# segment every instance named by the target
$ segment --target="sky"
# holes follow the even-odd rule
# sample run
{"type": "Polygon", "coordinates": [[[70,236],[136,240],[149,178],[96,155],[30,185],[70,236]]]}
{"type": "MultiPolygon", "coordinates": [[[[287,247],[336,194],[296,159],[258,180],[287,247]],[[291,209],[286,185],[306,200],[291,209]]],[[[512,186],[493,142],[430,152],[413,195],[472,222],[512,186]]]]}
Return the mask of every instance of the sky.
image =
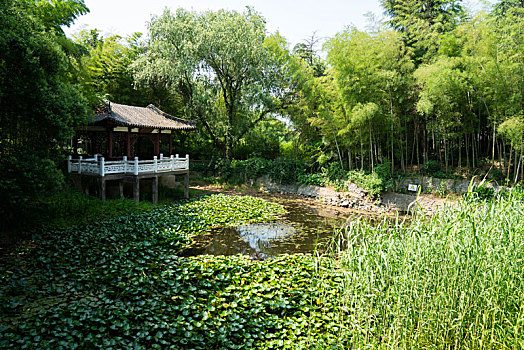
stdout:
{"type": "MultiPolygon", "coordinates": [[[[135,32],[147,33],[147,23],[153,15],[160,15],[165,7],[174,10],[180,7],[190,10],[200,11],[224,9],[242,11],[248,6],[252,7],[266,19],[266,25],[268,32],[273,33],[277,31],[288,40],[291,45],[302,42],[311,37],[314,32],[316,37],[321,39],[333,36],[348,26],[353,25],[361,30],[365,30],[369,22],[366,14],[373,13],[376,17],[381,17],[383,13],[379,0],[191,0],[84,0],[91,12],[78,18],[71,28],[65,28],[66,34],[70,36],[83,29],[99,29],[104,36],[115,34],[126,36],[135,32]]],[[[496,0],[463,0],[464,5],[475,10],[481,10],[486,4],[496,0]]]]}

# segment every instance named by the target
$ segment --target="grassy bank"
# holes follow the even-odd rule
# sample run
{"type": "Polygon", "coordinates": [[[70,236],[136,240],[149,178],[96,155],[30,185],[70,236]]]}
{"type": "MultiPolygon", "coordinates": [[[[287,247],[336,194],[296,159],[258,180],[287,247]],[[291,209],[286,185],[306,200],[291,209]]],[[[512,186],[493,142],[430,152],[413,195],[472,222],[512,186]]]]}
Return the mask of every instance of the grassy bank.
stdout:
{"type": "Polygon", "coordinates": [[[332,269],[345,276],[342,280],[343,298],[339,299],[339,307],[348,310],[348,315],[340,322],[351,329],[351,343],[355,348],[478,349],[488,348],[507,349],[524,348],[524,220],[524,204],[522,194],[513,193],[490,201],[480,201],[471,198],[461,202],[457,208],[441,211],[431,218],[416,217],[407,224],[392,225],[386,222],[373,226],[363,221],[354,221],[339,237],[348,248],[333,259],[332,269]]]}

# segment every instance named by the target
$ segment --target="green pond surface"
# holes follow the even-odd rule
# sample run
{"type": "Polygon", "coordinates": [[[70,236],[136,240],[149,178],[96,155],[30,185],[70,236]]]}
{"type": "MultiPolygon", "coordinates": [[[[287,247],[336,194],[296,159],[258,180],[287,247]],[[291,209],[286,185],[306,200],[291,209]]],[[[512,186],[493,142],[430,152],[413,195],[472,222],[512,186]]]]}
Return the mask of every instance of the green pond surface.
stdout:
{"type": "Polygon", "coordinates": [[[255,224],[249,224],[236,227],[215,229],[207,235],[196,237],[193,245],[181,254],[186,256],[203,255],[234,255],[238,254],[249,255],[256,259],[267,259],[281,254],[310,253],[317,251],[323,251],[326,246],[333,238],[336,230],[344,225],[350,214],[329,207],[312,205],[304,201],[284,199],[276,199],[275,201],[283,205],[287,212],[280,220],[272,222],[255,224]]]}

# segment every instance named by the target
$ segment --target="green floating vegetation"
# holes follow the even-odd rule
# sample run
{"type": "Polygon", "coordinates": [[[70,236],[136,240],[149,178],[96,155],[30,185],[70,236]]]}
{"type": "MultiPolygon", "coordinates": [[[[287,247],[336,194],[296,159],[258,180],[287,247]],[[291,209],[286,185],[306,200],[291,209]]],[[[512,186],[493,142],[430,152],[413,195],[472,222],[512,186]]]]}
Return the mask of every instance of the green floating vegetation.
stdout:
{"type": "Polygon", "coordinates": [[[17,251],[0,266],[0,349],[39,348],[105,348],[161,349],[170,347],[198,349],[221,348],[308,348],[317,342],[335,342],[336,336],[330,331],[329,310],[334,310],[332,298],[324,298],[325,288],[319,288],[313,283],[318,263],[314,258],[300,255],[283,257],[262,262],[240,256],[183,258],[175,254],[188,243],[192,235],[204,232],[210,227],[265,221],[275,218],[284,211],[281,206],[255,197],[215,195],[192,201],[155,208],[149,211],[81,227],[46,232],[35,238],[31,246],[17,251]]]}
{"type": "Polygon", "coordinates": [[[343,276],[341,284],[343,298],[337,299],[338,307],[349,312],[341,324],[352,330],[351,341],[353,348],[416,349],[522,349],[524,345],[524,220],[524,197],[521,192],[515,191],[484,202],[471,195],[455,207],[440,211],[433,217],[416,216],[407,224],[399,222],[395,226],[386,221],[372,226],[362,220],[351,222],[341,235],[340,240],[347,249],[340,250],[333,262],[332,270],[343,276]]]}
{"type": "Polygon", "coordinates": [[[125,216],[98,224],[45,233],[35,239],[34,247],[19,250],[0,266],[0,347],[8,349],[31,348],[236,349],[298,349],[397,348],[410,349],[489,348],[518,349],[524,347],[524,237],[524,194],[514,191],[489,200],[481,200],[473,193],[454,207],[443,210],[431,218],[416,215],[407,222],[386,220],[372,225],[362,219],[353,221],[338,236],[331,256],[286,255],[258,262],[244,256],[223,257],[219,256],[179,257],[176,253],[186,245],[192,235],[204,232],[210,227],[273,219],[283,211],[281,207],[256,198],[216,195],[174,205],[155,208],[148,212],[125,216]]]}

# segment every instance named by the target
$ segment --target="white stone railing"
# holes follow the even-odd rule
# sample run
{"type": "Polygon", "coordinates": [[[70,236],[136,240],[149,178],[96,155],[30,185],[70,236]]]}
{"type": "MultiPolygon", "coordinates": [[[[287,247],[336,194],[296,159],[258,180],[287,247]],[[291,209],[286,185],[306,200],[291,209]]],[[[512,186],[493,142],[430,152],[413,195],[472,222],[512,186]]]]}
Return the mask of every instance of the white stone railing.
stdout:
{"type": "Polygon", "coordinates": [[[176,170],[189,170],[189,154],[184,158],[178,157],[180,155],[165,157],[161,153],[159,158],[155,157],[151,160],[139,160],[137,156],[133,160],[129,160],[124,156],[122,161],[105,161],[104,157],[86,158],[85,159],[81,156],[77,159],[72,159],[72,155],[68,157],[68,172],[73,173],[104,176],[111,174],[130,174],[137,175],[147,173],[159,173],[168,172],[176,170]]]}

